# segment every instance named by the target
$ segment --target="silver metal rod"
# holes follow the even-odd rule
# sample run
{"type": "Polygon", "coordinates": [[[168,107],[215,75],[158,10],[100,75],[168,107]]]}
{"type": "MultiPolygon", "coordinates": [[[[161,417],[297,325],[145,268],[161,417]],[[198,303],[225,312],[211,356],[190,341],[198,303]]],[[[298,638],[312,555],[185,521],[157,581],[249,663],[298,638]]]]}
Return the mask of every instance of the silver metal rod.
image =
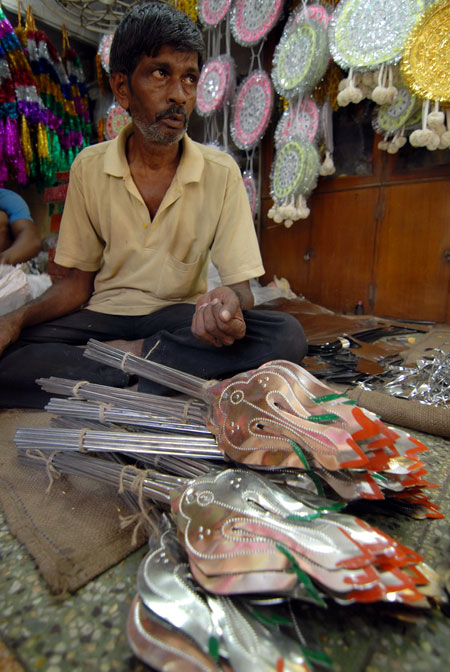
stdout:
{"type": "Polygon", "coordinates": [[[170,388],[203,400],[208,404],[211,397],[207,391],[208,382],[204,379],[177,370],[123,351],[90,338],[84,351],[84,356],[99,362],[168,386],[170,388]]]}
{"type": "Polygon", "coordinates": [[[150,413],[134,409],[129,409],[116,406],[110,408],[92,401],[81,401],[74,399],[51,398],[45,408],[49,412],[55,414],[96,420],[105,423],[126,424],[155,429],[159,429],[165,432],[176,432],[211,436],[210,432],[204,425],[196,424],[188,424],[170,420],[161,416],[155,417],[150,413]]]}
{"type": "Polygon", "coordinates": [[[37,379],[37,382],[42,389],[52,394],[74,397],[79,400],[85,400],[133,409],[149,413],[156,417],[168,418],[177,421],[204,425],[204,420],[207,413],[207,408],[203,402],[191,398],[167,397],[143,393],[125,388],[118,388],[91,383],[87,381],[78,381],[55,377],[37,379]]]}

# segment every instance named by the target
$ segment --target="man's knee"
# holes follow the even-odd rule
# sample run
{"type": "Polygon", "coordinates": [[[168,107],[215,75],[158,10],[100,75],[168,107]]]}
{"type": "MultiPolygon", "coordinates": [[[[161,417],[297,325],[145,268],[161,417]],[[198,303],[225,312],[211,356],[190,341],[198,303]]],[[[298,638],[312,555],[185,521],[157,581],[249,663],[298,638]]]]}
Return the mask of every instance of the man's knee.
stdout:
{"type": "Polygon", "coordinates": [[[275,354],[273,358],[279,359],[283,359],[297,363],[301,361],[307,353],[307,340],[303,329],[300,323],[292,314],[277,312],[277,326],[273,334],[273,347],[275,354]]]}

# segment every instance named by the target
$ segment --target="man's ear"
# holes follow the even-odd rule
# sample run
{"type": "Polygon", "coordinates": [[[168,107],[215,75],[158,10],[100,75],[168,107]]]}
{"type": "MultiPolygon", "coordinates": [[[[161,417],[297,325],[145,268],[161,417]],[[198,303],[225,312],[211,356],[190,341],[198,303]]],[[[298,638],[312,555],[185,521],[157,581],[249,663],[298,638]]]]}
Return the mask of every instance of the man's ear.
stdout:
{"type": "Polygon", "coordinates": [[[110,85],[114,96],[117,101],[125,110],[129,110],[130,101],[130,97],[128,79],[127,75],[119,72],[115,72],[110,75],[110,85]]]}

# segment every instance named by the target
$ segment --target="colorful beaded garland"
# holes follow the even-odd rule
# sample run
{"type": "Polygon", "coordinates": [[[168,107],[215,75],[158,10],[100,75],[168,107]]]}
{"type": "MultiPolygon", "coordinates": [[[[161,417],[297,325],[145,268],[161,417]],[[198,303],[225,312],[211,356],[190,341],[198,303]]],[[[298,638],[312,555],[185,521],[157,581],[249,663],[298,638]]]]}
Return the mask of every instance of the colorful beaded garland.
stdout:
{"type": "Polygon", "coordinates": [[[263,39],[270,31],[278,20],[282,10],[284,0],[235,0],[231,13],[231,30],[235,41],[243,46],[250,47],[255,45],[263,39]]]}
{"type": "Polygon", "coordinates": [[[285,143],[294,135],[311,142],[315,139],[319,125],[319,110],[316,104],[313,100],[302,100],[298,106],[293,105],[285,110],[278,123],[275,133],[275,144],[278,147],[285,143]]]}
{"type": "Polygon", "coordinates": [[[102,36],[99,44],[98,51],[100,58],[102,66],[107,73],[109,74],[110,51],[113,38],[113,34],[106,34],[102,36]]]}
{"type": "Polygon", "coordinates": [[[198,18],[205,28],[212,28],[217,26],[225,17],[230,8],[232,0],[199,0],[198,5],[198,18]]]}
{"type": "Polygon", "coordinates": [[[107,139],[111,140],[117,137],[122,129],[132,120],[128,112],[121,106],[117,103],[113,103],[107,110],[104,132],[107,139]]]}
{"type": "Polygon", "coordinates": [[[424,7],[424,0],[341,0],[334,12],[331,19],[329,29],[330,50],[335,62],[343,68],[375,69],[382,64],[396,64],[400,59],[406,37],[423,11],[424,7]]]}
{"type": "Polygon", "coordinates": [[[273,103],[273,91],[269,76],[263,70],[256,70],[246,77],[237,90],[233,106],[231,133],[233,140],[237,147],[244,150],[250,149],[262,139],[270,120],[273,103]]]}
{"type": "Polygon", "coordinates": [[[234,65],[230,56],[223,55],[215,59],[211,59],[203,66],[198,83],[196,108],[198,113],[203,116],[207,116],[223,108],[234,88],[234,65]]]}

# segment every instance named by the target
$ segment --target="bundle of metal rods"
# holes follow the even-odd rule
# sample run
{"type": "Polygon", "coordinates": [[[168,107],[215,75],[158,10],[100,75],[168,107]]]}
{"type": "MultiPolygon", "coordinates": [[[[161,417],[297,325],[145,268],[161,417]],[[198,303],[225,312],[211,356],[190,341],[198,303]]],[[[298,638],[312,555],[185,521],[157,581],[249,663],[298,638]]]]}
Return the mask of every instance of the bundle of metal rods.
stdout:
{"type": "Polygon", "coordinates": [[[36,380],[42,389],[49,393],[84,400],[132,409],[149,413],[153,416],[165,418],[180,422],[198,424],[204,426],[204,421],[207,409],[203,403],[197,400],[166,397],[143,393],[132,390],[119,388],[91,383],[87,381],[77,381],[56,377],[51,377],[36,380]]]}
{"type": "Polygon", "coordinates": [[[198,377],[136,356],[90,338],[83,355],[94,360],[150,380],[156,381],[161,384],[193,397],[209,403],[211,399],[208,389],[210,382],[198,377]]]}
{"type": "MultiPolygon", "coordinates": [[[[51,465],[56,471],[61,473],[82,476],[113,485],[118,489],[122,486],[124,490],[135,493],[136,476],[142,476],[140,485],[144,497],[163,503],[170,503],[169,493],[174,489],[186,486],[187,479],[150,470],[139,470],[129,465],[123,465],[96,457],[65,452],[58,452],[50,456],[51,465]]],[[[43,455],[18,444],[18,456],[21,464],[35,467],[38,463],[46,467],[47,461],[43,455]]]]}
{"type": "Polygon", "coordinates": [[[121,425],[129,425],[169,432],[208,436],[212,436],[208,429],[203,425],[191,423],[184,423],[159,416],[155,416],[148,412],[140,410],[124,408],[120,406],[111,406],[107,404],[69,399],[52,398],[46,407],[47,411],[54,414],[99,421],[103,423],[113,423],[121,425]]]}
{"type": "Polygon", "coordinates": [[[71,429],[23,427],[16,430],[15,443],[19,449],[38,449],[44,451],[51,451],[58,450],[76,452],[122,452],[137,454],[150,454],[170,456],[181,456],[197,458],[223,459],[223,455],[213,437],[155,434],[147,433],[143,434],[131,432],[98,431],[86,429],[76,430],[71,429]]]}

